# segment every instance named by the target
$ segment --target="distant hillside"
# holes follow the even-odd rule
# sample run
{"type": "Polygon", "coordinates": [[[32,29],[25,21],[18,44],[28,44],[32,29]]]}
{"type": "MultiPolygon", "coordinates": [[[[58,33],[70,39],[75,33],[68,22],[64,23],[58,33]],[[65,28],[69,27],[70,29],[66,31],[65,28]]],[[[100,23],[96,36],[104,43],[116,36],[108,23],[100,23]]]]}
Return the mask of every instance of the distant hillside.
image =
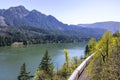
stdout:
{"type": "Polygon", "coordinates": [[[91,37],[95,37],[98,40],[104,31],[105,30],[100,30],[98,34],[98,30],[96,29],[91,29],[81,28],[81,29],[78,27],[73,26],[73,29],[72,27],[68,30],[63,31],[57,30],[52,31],[40,28],[29,26],[19,26],[21,27],[12,26],[14,27],[10,26],[6,26],[8,27],[2,26],[0,26],[0,46],[10,45],[15,42],[22,42],[26,45],[27,44],[33,44],[48,43],[65,43],[80,42],[88,41],[91,37]]]}
{"type": "Polygon", "coordinates": [[[115,32],[119,30],[120,32],[120,22],[109,21],[107,22],[99,22],[91,24],[80,24],[77,26],[83,26],[85,28],[93,28],[104,29],[109,30],[113,32],[115,32]]]}
{"type": "Polygon", "coordinates": [[[16,7],[11,7],[8,9],[0,9],[0,38],[3,39],[1,45],[2,43],[3,45],[5,37],[11,44],[11,42],[20,41],[36,43],[40,43],[55,42],[74,42],[83,41],[87,41],[92,37],[96,37],[94,38],[99,39],[101,36],[105,31],[105,29],[93,29],[81,27],[79,27],[75,25],[68,25],[61,22],[51,15],[46,15],[36,10],[32,10],[32,11],[27,10],[24,6],[18,6],[16,7]],[[13,41],[9,41],[10,38],[13,41]]]}

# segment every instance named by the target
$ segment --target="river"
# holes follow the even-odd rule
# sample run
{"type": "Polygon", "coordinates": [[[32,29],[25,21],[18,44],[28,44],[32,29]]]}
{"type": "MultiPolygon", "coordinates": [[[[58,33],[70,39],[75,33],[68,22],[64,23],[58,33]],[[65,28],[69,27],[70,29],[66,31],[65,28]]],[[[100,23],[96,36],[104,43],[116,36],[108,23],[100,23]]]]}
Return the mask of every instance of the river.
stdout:
{"type": "Polygon", "coordinates": [[[56,69],[57,67],[60,68],[62,66],[65,60],[64,49],[68,49],[69,51],[69,55],[71,59],[75,56],[81,57],[79,56],[84,56],[84,51],[86,43],[62,43],[60,44],[43,44],[31,45],[25,46],[13,47],[7,46],[9,47],[0,47],[0,80],[17,80],[17,76],[19,75],[20,71],[21,64],[22,65],[25,61],[27,68],[26,66],[27,70],[27,71],[31,72],[32,75],[34,75],[34,74],[37,69],[44,54],[46,49],[48,49],[49,54],[51,57],[55,67],[56,69]]]}

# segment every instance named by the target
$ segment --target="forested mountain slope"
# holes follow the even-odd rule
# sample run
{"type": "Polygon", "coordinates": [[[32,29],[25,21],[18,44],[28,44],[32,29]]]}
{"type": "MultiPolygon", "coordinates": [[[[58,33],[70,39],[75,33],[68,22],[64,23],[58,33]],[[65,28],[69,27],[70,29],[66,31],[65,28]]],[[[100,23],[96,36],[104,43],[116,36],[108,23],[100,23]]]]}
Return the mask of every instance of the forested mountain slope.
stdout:
{"type": "Polygon", "coordinates": [[[120,31],[120,22],[114,21],[107,21],[105,22],[98,22],[91,24],[80,24],[77,26],[82,26],[86,28],[93,28],[104,29],[112,31],[114,34],[116,31],[120,31]]]}
{"type": "Polygon", "coordinates": [[[36,10],[32,10],[32,11],[27,10],[24,6],[19,6],[15,7],[11,7],[8,9],[0,9],[0,29],[1,45],[6,45],[6,42],[9,42],[9,45],[14,42],[24,42],[37,43],[58,42],[71,42],[86,41],[90,39],[91,37],[95,37],[95,38],[99,39],[100,37],[105,31],[104,29],[94,29],[86,28],[70,25],[65,24],[61,22],[51,15],[46,15],[36,10]],[[11,39],[8,39],[9,38],[11,39]],[[9,40],[11,41],[8,41],[9,40]]]}

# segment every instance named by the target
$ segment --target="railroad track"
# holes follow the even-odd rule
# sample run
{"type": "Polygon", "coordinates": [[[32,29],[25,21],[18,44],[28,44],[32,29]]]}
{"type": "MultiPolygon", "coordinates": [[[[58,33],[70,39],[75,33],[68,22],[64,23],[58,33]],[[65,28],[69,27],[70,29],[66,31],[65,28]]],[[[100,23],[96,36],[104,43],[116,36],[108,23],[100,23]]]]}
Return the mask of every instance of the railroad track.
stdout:
{"type": "Polygon", "coordinates": [[[69,78],[68,80],[81,80],[79,78],[86,67],[88,65],[95,54],[96,52],[92,54],[88,57],[77,67],[69,78]]]}

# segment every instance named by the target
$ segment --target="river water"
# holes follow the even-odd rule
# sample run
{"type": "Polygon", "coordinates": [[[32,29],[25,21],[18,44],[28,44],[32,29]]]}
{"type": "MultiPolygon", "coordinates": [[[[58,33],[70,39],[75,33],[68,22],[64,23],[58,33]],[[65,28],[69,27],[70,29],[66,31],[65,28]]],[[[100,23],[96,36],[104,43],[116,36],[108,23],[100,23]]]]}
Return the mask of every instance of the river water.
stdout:
{"type": "Polygon", "coordinates": [[[79,56],[84,56],[84,51],[86,43],[63,43],[61,44],[44,44],[30,45],[26,46],[12,47],[8,46],[10,47],[0,47],[0,80],[17,80],[17,76],[18,76],[20,72],[20,68],[21,66],[24,62],[26,63],[26,67],[28,72],[32,72],[31,73],[33,76],[36,70],[37,70],[38,66],[39,65],[42,58],[47,48],[49,54],[51,57],[55,67],[56,69],[57,67],[60,68],[62,66],[65,60],[64,49],[68,49],[69,51],[69,55],[71,59],[75,56],[81,57],[79,56]]]}

